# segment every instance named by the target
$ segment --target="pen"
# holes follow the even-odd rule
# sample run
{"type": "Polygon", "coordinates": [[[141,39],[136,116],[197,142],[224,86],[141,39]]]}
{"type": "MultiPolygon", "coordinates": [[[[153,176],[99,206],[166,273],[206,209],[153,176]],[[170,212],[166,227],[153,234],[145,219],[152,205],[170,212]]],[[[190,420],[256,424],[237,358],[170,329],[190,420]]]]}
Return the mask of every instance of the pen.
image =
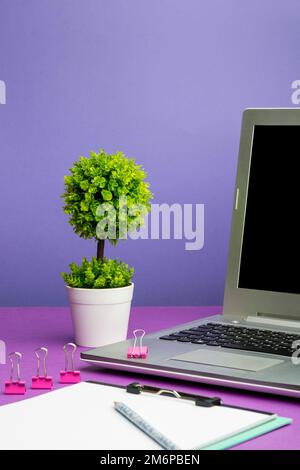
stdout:
{"type": "Polygon", "coordinates": [[[114,408],[121,414],[136,426],[142,431],[150,437],[165,449],[168,450],[180,450],[180,448],[151,425],[147,422],[137,413],[124,403],[120,402],[114,402],[114,408]]]}

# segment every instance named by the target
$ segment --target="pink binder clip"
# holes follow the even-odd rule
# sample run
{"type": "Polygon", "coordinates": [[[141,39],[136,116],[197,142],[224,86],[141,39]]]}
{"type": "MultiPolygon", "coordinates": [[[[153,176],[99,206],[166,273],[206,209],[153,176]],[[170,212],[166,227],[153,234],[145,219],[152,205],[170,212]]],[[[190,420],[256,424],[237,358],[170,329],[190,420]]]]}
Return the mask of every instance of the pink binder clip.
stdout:
{"type": "Polygon", "coordinates": [[[32,376],[32,389],[52,389],[53,385],[53,381],[51,377],[47,375],[46,360],[47,354],[48,356],[48,350],[44,347],[40,347],[42,348],[38,348],[34,351],[37,358],[37,372],[36,376],[32,376]],[[45,352],[44,353],[43,362],[43,371],[44,375],[40,377],[40,363],[41,361],[39,353],[41,351],[45,352]]]}
{"type": "Polygon", "coordinates": [[[142,345],[142,340],[145,335],[145,331],[142,329],[137,329],[133,331],[134,338],[134,344],[128,348],[127,357],[130,358],[139,358],[144,359],[147,357],[148,351],[148,347],[142,345]],[[139,338],[139,346],[137,346],[137,342],[139,338]],[[137,335],[138,333],[142,334],[138,337],[137,335]]]}
{"type": "Polygon", "coordinates": [[[66,343],[63,348],[65,353],[65,370],[60,372],[60,383],[67,384],[72,384],[79,383],[81,379],[80,376],[80,371],[78,371],[74,370],[74,355],[77,348],[77,346],[73,343],[66,343]],[[71,361],[71,370],[68,369],[68,363],[69,357],[68,346],[72,346],[71,361]]]}
{"type": "Polygon", "coordinates": [[[22,356],[22,354],[18,352],[13,352],[9,354],[10,364],[11,362],[10,369],[10,380],[5,382],[5,394],[18,394],[22,395],[26,393],[26,388],[25,381],[21,381],[20,378],[20,363],[22,356]],[[15,381],[13,380],[14,366],[14,358],[16,358],[17,380],[15,381]]]}

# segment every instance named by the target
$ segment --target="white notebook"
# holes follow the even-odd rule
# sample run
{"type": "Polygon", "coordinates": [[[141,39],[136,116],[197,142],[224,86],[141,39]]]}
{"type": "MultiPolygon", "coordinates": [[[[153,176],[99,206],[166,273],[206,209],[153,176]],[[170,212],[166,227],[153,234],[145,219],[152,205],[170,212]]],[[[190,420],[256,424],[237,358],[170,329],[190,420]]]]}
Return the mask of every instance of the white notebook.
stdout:
{"type": "Polygon", "coordinates": [[[181,400],[177,398],[147,394],[134,395],[127,393],[125,389],[111,386],[83,382],[74,385],[19,402],[0,407],[0,449],[88,449],[105,450],[162,449],[152,439],[142,432],[114,409],[113,401],[121,401],[129,406],[182,449],[200,449],[267,422],[276,418],[276,416],[222,406],[208,408],[196,406],[192,401],[181,400]]]}

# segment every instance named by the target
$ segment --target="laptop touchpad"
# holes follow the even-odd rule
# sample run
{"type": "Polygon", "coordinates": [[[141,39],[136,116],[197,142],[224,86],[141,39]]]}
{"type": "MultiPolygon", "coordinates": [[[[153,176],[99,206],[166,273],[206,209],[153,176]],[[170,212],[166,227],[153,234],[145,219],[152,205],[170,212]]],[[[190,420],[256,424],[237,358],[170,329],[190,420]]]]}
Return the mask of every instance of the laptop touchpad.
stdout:
{"type": "Polygon", "coordinates": [[[172,358],[170,360],[216,366],[221,367],[251,371],[256,372],[284,362],[283,360],[253,356],[244,354],[216,351],[205,349],[200,349],[195,351],[190,352],[179,355],[172,358]]]}

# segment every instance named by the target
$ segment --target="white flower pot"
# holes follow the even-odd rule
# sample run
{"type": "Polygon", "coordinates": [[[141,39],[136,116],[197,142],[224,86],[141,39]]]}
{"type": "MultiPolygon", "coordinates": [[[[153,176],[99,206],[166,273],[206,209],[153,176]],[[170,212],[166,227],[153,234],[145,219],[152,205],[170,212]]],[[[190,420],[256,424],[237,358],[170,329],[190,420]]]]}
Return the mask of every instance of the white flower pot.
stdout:
{"type": "Polygon", "coordinates": [[[134,287],[133,283],[129,286],[119,288],[99,289],[92,289],[72,288],[67,286],[68,298],[70,305],[75,338],[75,343],[80,346],[89,347],[97,347],[126,339],[130,310],[134,287]]]}

